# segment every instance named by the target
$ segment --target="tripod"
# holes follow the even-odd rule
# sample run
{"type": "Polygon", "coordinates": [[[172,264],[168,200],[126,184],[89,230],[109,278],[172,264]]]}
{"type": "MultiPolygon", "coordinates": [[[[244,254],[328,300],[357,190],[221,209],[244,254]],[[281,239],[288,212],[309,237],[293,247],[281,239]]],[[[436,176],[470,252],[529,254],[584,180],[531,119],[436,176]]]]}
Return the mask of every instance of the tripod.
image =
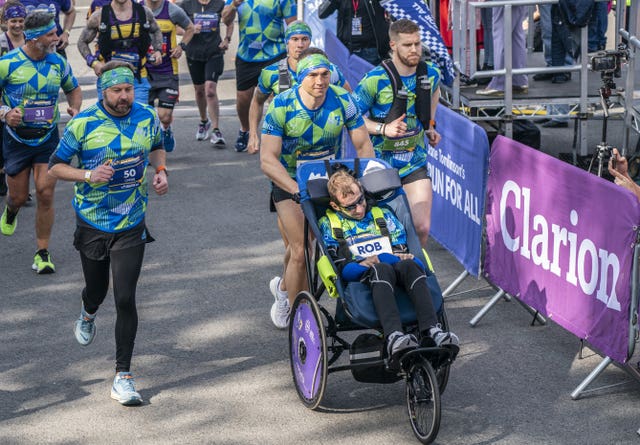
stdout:
{"type": "Polygon", "coordinates": [[[603,84],[599,89],[600,100],[603,111],[603,121],[601,142],[596,145],[596,149],[592,158],[589,164],[588,171],[591,172],[594,164],[597,159],[597,168],[596,173],[598,177],[603,177],[604,166],[608,164],[608,160],[612,155],[612,146],[607,143],[607,128],[609,113],[611,90],[617,88],[613,80],[613,72],[603,71],[601,74],[603,84]]]}

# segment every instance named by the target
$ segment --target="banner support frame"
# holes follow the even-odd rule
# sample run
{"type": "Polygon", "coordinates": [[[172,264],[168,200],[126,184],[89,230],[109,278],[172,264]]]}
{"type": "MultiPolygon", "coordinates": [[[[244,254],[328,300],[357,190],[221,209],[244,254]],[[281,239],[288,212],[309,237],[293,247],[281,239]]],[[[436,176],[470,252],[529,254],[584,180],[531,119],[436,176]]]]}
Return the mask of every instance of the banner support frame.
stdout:
{"type": "MultiPolygon", "coordinates": [[[[640,256],[640,232],[636,232],[636,243],[634,249],[634,257],[632,267],[631,296],[629,326],[629,340],[627,356],[627,361],[632,357],[635,349],[636,339],[638,332],[638,291],[640,256]]],[[[571,399],[576,400],[588,391],[586,389],[609,365],[613,364],[619,367],[640,383],[640,371],[634,368],[627,363],[618,363],[606,355],[602,360],[574,390],[571,394],[571,399]]]]}

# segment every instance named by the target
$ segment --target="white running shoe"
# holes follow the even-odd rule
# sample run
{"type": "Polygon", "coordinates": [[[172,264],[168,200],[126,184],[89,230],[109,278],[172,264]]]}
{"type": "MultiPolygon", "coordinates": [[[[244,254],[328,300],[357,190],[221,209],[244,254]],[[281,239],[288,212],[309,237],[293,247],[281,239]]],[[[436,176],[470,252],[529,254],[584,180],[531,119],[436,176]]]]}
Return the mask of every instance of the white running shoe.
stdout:
{"type": "Polygon", "coordinates": [[[289,318],[290,310],[288,298],[279,292],[280,277],[275,276],[270,282],[269,287],[271,292],[275,300],[271,308],[271,312],[270,313],[273,324],[279,329],[286,329],[289,324],[289,318]]]}

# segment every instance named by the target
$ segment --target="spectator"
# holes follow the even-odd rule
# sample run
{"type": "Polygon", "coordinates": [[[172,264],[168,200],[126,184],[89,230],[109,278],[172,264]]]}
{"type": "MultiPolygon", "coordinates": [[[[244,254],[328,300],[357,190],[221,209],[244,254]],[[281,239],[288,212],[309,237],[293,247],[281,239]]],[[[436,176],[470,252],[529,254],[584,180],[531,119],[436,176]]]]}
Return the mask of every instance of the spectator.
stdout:
{"type": "Polygon", "coordinates": [[[380,0],[324,0],[318,10],[318,14],[321,19],[329,17],[333,12],[337,10],[337,37],[348,49],[350,53],[355,54],[374,65],[378,65],[382,60],[387,58],[390,50],[388,35],[389,22],[385,11],[380,4],[380,0]]]}
{"type": "MultiPolygon", "coordinates": [[[[512,43],[512,65],[513,69],[524,68],[527,66],[527,59],[526,36],[523,24],[528,14],[528,6],[514,6],[511,8],[512,16],[512,27],[511,31],[512,43]]],[[[504,69],[505,65],[504,40],[505,36],[504,21],[504,7],[494,7],[492,10],[492,24],[493,40],[494,62],[494,69],[499,70],[504,69]]],[[[483,89],[476,91],[476,94],[485,96],[489,95],[498,96],[504,95],[505,83],[505,76],[497,76],[492,78],[488,85],[483,89]]],[[[512,75],[513,92],[518,93],[528,93],[528,85],[527,76],[523,74],[512,75]]]]}

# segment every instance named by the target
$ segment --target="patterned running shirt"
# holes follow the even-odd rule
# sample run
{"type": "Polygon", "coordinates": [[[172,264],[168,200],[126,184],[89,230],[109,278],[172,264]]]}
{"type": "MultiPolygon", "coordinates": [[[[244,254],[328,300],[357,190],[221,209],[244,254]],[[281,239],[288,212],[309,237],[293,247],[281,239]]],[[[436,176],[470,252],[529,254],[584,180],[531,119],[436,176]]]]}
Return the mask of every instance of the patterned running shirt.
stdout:
{"type": "MultiPolygon", "coordinates": [[[[297,16],[297,6],[295,0],[246,0],[237,8],[239,28],[239,43],[237,53],[237,57],[247,62],[261,62],[273,59],[285,53],[286,49],[284,38],[285,20],[297,16]]],[[[227,7],[233,0],[226,0],[227,7]]]]}
{"type": "Polygon", "coordinates": [[[297,165],[309,160],[328,159],[339,157],[342,138],[342,127],[352,130],[365,124],[349,93],[341,87],[330,85],[327,91],[325,101],[318,109],[310,110],[302,102],[299,91],[300,84],[280,94],[278,94],[270,104],[263,123],[262,134],[278,136],[282,139],[282,147],[280,161],[291,177],[295,177],[297,165]]]}
{"type": "Polygon", "coordinates": [[[35,139],[23,139],[16,134],[13,128],[6,126],[7,131],[16,140],[26,145],[33,146],[38,146],[49,138],[52,131],[57,130],[57,124],[60,118],[58,107],[60,88],[66,94],[78,87],[78,81],[74,76],[71,68],[66,59],[56,53],[47,54],[42,60],[34,60],[28,57],[21,47],[0,58],[0,89],[2,89],[2,103],[12,108],[19,107],[23,112],[23,124],[19,127],[42,130],[47,130],[47,134],[35,139]]]}
{"type": "MultiPolygon", "coordinates": [[[[393,88],[390,80],[383,66],[378,66],[365,75],[356,88],[354,92],[357,106],[363,115],[368,114],[371,119],[380,121],[388,115],[393,101],[393,88]]],[[[400,177],[405,177],[417,169],[426,165],[427,153],[424,138],[420,139],[413,151],[394,152],[382,150],[384,138],[379,135],[371,135],[372,142],[377,156],[399,170],[400,177]]],[[[409,76],[401,76],[402,82],[408,93],[406,120],[408,131],[415,129],[424,129],[417,117],[415,108],[416,74],[409,76]]],[[[427,72],[431,85],[432,95],[437,90],[440,80],[440,71],[431,63],[427,63],[427,72]]]]}
{"type": "MultiPolygon", "coordinates": [[[[279,75],[279,68],[280,60],[262,69],[258,82],[258,88],[262,93],[267,95],[272,94],[276,95],[280,92],[279,75]]],[[[336,65],[332,64],[330,70],[331,74],[330,83],[344,88],[346,81],[343,74],[336,65]]],[[[287,63],[287,65],[291,84],[291,87],[297,85],[296,74],[287,63]]]]}
{"type": "Polygon", "coordinates": [[[81,112],[68,123],[57,150],[51,155],[68,164],[75,155],[79,161],[79,169],[93,169],[108,162],[116,171],[109,183],[90,184],[86,182],[75,182],[75,194],[72,203],[79,217],[88,224],[102,231],[110,233],[120,232],[134,227],[144,219],[148,196],[146,170],[149,163],[149,152],[162,146],[159,120],[155,111],[151,106],[134,102],[130,113],[123,117],[115,117],[106,112],[100,102],[81,112]]]}

